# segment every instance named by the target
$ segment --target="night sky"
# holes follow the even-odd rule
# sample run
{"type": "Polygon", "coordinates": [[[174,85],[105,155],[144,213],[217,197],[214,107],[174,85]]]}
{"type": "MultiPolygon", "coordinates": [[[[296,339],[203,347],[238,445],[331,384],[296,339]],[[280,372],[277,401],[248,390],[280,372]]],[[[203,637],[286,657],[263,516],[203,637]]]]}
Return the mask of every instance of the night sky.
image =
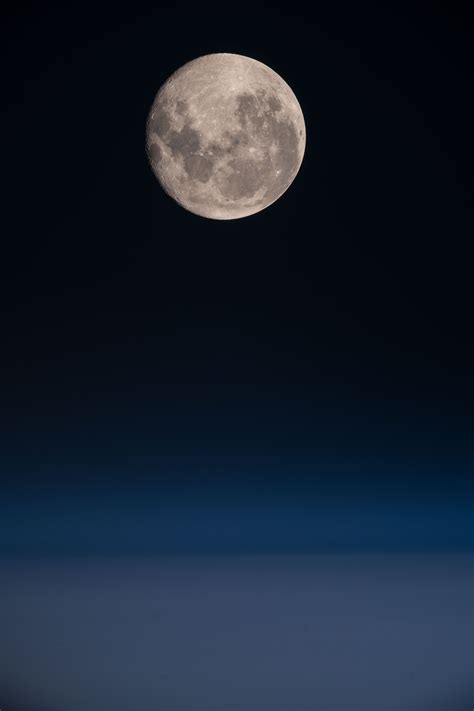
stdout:
{"type": "Polygon", "coordinates": [[[141,8],[138,3],[113,10],[47,6],[10,10],[3,27],[2,64],[6,69],[3,160],[7,189],[0,263],[0,570],[0,628],[0,706],[3,711],[173,709],[336,711],[466,709],[473,705],[470,663],[472,620],[474,413],[473,241],[474,154],[473,61],[474,23],[454,5],[413,3],[406,12],[395,3],[290,5],[285,8],[141,8]],[[232,221],[206,220],[185,211],[164,194],[148,166],[144,145],[146,117],[157,90],[174,70],[197,56],[218,51],[249,55],[276,70],[294,90],[306,118],[306,155],[295,182],[275,204],[254,216],[232,221]],[[133,665],[126,656],[110,658],[101,683],[84,648],[100,650],[112,629],[123,649],[136,642],[133,665]],[[71,672],[57,681],[59,638],[71,645],[71,672]],[[203,669],[185,667],[173,644],[194,649],[203,669]],[[272,659],[278,634],[297,650],[291,659],[272,659]],[[367,639],[367,667],[354,668],[360,638],[367,639]],[[247,659],[252,652],[266,658],[260,675],[247,659]],[[198,646],[204,630],[215,629],[214,646],[198,646]],[[120,690],[126,668],[129,689],[142,689],[126,698],[120,690]],[[121,610],[123,630],[109,614],[110,605],[121,610]],[[311,590],[319,601],[319,619],[312,617],[311,590]],[[418,663],[436,648],[436,655],[421,673],[418,663]],[[293,626],[285,608],[302,612],[293,626]],[[77,625],[60,625],[58,610],[77,625]],[[314,682],[319,663],[326,686],[314,682]],[[217,687],[200,683],[215,673],[217,687]],[[90,645],[81,634],[91,624],[90,645]],[[184,600],[188,579],[193,600],[184,600]],[[127,587],[138,568],[136,588],[127,587]],[[317,638],[327,652],[314,652],[317,638]]]}

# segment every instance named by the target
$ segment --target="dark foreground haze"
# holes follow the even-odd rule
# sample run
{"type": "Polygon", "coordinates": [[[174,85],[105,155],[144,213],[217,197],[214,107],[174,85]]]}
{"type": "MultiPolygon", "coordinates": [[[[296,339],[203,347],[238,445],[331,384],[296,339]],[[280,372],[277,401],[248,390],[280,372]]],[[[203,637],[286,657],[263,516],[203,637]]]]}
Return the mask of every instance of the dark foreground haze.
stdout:
{"type": "Polygon", "coordinates": [[[150,708],[171,711],[289,711],[470,711],[473,697],[472,666],[473,644],[468,622],[472,614],[472,558],[461,556],[357,555],[350,556],[161,558],[145,561],[112,561],[10,564],[2,567],[0,621],[0,685],[6,692],[3,702],[4,711],[133,711],[150,708]]]}

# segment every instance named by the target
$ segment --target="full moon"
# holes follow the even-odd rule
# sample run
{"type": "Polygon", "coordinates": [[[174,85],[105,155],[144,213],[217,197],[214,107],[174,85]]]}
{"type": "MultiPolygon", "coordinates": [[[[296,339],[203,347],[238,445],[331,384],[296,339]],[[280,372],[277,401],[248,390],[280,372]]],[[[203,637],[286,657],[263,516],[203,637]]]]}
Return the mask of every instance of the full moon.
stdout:
{"type": "Polygon", "coordinates": [[[219,220],[237,219],[257,213],[277,201],[294,180],[302,163],[306,140],[305,124],[301,108],[291,88],[276,72],[257,60],[237,54],[219,53],[202,56],[187,63],[170,76],[158,92],[148,115],[146,131],[146,149],[151,168],[166,193],[187,210],[203,217],[219,220]]]}

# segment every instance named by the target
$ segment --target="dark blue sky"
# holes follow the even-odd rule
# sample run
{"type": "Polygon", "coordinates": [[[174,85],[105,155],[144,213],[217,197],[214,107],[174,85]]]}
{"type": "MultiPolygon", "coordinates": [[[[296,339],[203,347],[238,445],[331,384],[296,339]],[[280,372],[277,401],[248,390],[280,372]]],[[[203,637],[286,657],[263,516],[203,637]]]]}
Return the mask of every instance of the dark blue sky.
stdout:
{"type": "MultiPolygon", "coordinates": [[[[187,507],[186,521],[232,505],[236,488],[236,511],[258,511],[276,521],[286,496],[290,520],[298,507],[333,510],[337,520],[360,515],[380,521],[378,538],[361,532],[360,546],[402,545],[467,546],[468,530],[441,522],[463,517],[472,494],[474,382],[472,259],[473,154],[469,26],[457,13],[416,4],[406,13],[394,7],[292,9],[256,12],[250,27],[245,17],[228,19],[194,10],[181,19],[172,8],[149,12],[131,8],[92,16],[64,8],[12,12],[5,44],[10,69],[5,117],[18,139],[13,142],[11,177],[14,193],[7,207],[6,237],[2,246],[1,459],[5,507],[19,517],[6,527],[4,550],[12,552],[19,534],[23,551],[49,545],[30,523],[49,510],[54,523],[71,498],[84,515],[100,501],[113,520],[125,514],[134,548],[142,540],[125,508],[129,496],[147,517],[150,503],[185,498],[189,487],[197,493],[187,507]],[[286,79],[300,100],[307,126],[307,153],[296,182],[274,206],[250,218],[227,222],[198,219],[168,200],[149,170],[143,146],[144,122],[155,92],[172,71],[189,59],[211,51],[238,51],[266,62],[286,79]],[[427,525],[392,525],[391,515],[417,520],[427,525]]],[[[244,546],[285,546],[285,533],[273,522],[265,535],[250,526],[244,546]]],[[[358,537],[341,522],[336,538],[351,549],[358,537]]],[[[63,550],[79,546],[71,525],[60,538],[63,550]]],[[[327,540],[319,522],[308,536],[317,546],[327,540]]],[[[154,540],[160,551],[169,545],[164,522],[154,540]]],[[[98,530],[97,549],[120,546],[98,530]]],[[[305,546],[304,534],[289,535],[289,547],[305,546]]]]}

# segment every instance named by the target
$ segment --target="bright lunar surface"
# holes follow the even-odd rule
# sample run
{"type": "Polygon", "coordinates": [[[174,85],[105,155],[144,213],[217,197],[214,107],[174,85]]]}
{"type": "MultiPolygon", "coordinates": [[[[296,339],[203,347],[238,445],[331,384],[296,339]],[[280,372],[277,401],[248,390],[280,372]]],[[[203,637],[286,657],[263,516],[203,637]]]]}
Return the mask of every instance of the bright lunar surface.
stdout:
{"type": "Polygon", "coordinates": [[[303,159],[306,137],[304,118],[299,104],[292,90],[278,74],[260,62],[248,57],[227,53],[218,53],[200,57],[184,65],[168,79],[157,94],[148,116],[146,138],[147,153],[153,171],[165,191],[184,208],[203,217],[221,220],[237,219],[259,212],[277,200],[294,180],[303,159]]]}

